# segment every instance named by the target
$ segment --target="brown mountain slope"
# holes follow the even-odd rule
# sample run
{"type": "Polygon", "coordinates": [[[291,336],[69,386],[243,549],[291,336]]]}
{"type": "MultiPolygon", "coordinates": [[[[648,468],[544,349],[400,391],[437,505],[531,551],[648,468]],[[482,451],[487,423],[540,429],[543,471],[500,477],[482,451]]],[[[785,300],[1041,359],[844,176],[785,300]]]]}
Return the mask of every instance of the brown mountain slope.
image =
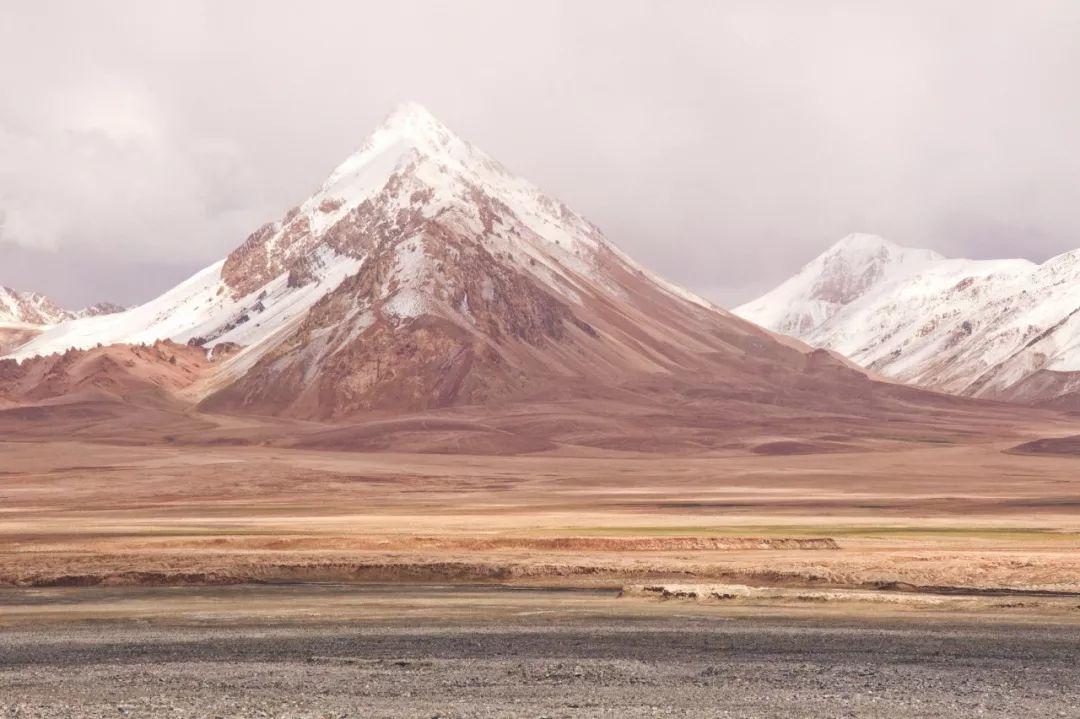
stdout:
{"type": "Polygon", "coordinates": [[[13,404],[29,404],[92,398],[119,401],[142,400],[159,403],[182,403],[183,391],[205,376],[210,367],[205,350],[164,341],[149,345],[115,345],[87,350],[70,350],[65,353],[33,358],[17,364],[14,360],[0,360],[0,397],[13,404]]]}

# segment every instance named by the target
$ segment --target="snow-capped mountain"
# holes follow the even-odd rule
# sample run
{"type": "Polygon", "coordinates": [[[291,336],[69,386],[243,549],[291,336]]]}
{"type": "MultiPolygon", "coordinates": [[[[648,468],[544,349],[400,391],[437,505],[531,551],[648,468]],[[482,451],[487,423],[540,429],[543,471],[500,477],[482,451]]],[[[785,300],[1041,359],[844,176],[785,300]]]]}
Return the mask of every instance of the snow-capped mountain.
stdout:
{"type": "Polygon", "coordinates": [[[114,314],[125,311],[124,307],[114,303],[108,302],[99,302],[81,309],[71,312],[72,319],[79,319],[114,314]]]}
{"type": "Polygon", "coordinates": [[[78,311],[67,310],[48,297],[34,292],[20,292],[7,287],[0,286],[0,356],[25,344],[53,325],[77,318],[94,316],[122,311],[122,308],[110,303],[99,303],[78,311]]]}
{"type": "Polygon", "coordinates": [[[62,307],[50,298],[35,292],[21,292],[0,285],[0,325],[12,326],[23,325],[40,327],[57,324],[72,319],[110,314],[121,312],[124,308],[108,302],[97,303],[80,310],[69,310],[62,307]]]}
{"type": "Polygon", "coordinates": [[[63,321],[72,317],[72,313],[62,307],[46,296],[33,292],[20,292],[7,287],[0,286],[0,323],[11,325],[48,325],[63,321]]]}
{"type": "Polygon", "coordinates": [[[186,391],[209,409],[332,419],[372,410],[407,410],[531,399],[625,395],[631,380],[652,393],[679,383],[724,386],[746,398],[756,392],[782,399],[806,392],[816,403],[818,385],[841,382],[850,389],[854,372],[836,360],[754,326],[653,275],[622,253],[589,221],[452,133],[421,106],[409,103],[391,114],[309,199],[252,233],[232,254],[148,303],[117,314],[71,320],[52,327],[11,354],[16,360],[78,348],[170,340],[206,348],[214,368],[197,388],[186,391]],[[807,371],[818,379],[807,385],[807,371]]]}
{"type": "Polygon", "coordinates": [[[764,296],[736,309],[734,313],[779,332],[798,337],[808,336],[848,305],[862,297],[904,280],[943,258],[933,251],[908,249],[868,234],[853,234],[844,238],[807,265],[795,276],[764,296]]]}
{"type": "Polygon", "coordinates": [[[1080,386],[1080,251],[1068,252],[1039,265],[1023,259],[997,260],[946,259],[931,251],[904,248],[872,235],[851,235],[836,244],[770,293],[735,309],[734,313],[769,328],[795,336],[813,346],[835,350],[871,370],[896,380],[972,396],[1030,401],[1051,401],[1067,404],[1080,386]]]}
{"type": "MultiPolygon", "coordinates": [[[[281,220],[263,225],[226,259],[214,264],[154,300],[123,313],[66,323],[49,331],[11,356],[18,358],[111,343],[144,343],[164,339],[214,346],[223,342],[246,346],[249,355],[263,352],[265,342],[290,328],[320,299],[357,271],[370,250],[391,231],[415,232],[422,223],[444,213],[471,214],[472,231],[488,234],[489,252],[508,253],[518,248],[531,273],[557,281],[550,266],[553,260],[588,274],[589,255],[599,247],[599,233],[589,223],[530,184],[511,175],[489,157],[458,138],[422,107],[411,103],[399,107],[329,178],[310,199],[289,211],[281,220]],[[496,198],[517,213],[528,236],[521,239],[490,225],[501,207],[474,207],[475,199],[496,198]],[[540,261],[535,248],[540,245],[557,256],[540,261]]],[[[402,286],[387,310],[413,314],[420,309],[415,286],[402,286]]],[[[417,254],[399,274],[410,283],[431,262],[417,254]]]]}

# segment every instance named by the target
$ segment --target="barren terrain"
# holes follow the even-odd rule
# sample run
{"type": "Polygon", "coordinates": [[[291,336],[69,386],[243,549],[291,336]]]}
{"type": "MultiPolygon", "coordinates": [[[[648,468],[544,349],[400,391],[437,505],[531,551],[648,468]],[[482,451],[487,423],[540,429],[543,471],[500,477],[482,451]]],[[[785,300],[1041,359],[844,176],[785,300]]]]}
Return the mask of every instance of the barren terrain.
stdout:
{"type": "Polygon", "coordinates": [[[881,421],[842,435],[840,426],[749,423],[707,446],[686,447],[684,427],[661,426],[653,444],[606,446],[568,414],[456,412],[338,427],[288,420],[203,414],[162,406],[89,401],[26,406],[0,412],[6,439],[0,442],[0,717],[640,716],[1078,716],[1075,677],[1080,620],[1080,474],[1075,456],[1016,451],[1028,441],[1076,434],[1070,417],[1015,409],[1030,422],[1009,424],[1007,411],[991,406],[977,424],[963,424],[950,409],[923,424],[881,421]],[[504,428],[477,442],[477,423],[510,425],[515,420],[577,436],[578,442],[507,443],[504,428]]]}
{"type": "MultiPolygon", "coordinates": [[[[129,446],[86,441],[44,441],[33,436],[0,444],[0,583],[17,587],[110,584],[219,584],[284,581],[492,582],[616,588],[650,582],[743,584],[754,586],[945,591],[1080,593],[1080,476],[1074,457],[1013,453],[1022,436],[979,441],[867,440],[858,450],[763,454],[746,448],[690,454],[648,454],[581,448],[509,456],[350,452],[257,445],[158,443],[129,446]]],[[[191,417],[192,425],[232,422],[236,432],[263,420],[191,417]]],[[[1031,427],[1032,436],[1041,431],[1068,434],[1059,427],[1031,427]]],[[[286,433],[290,425],[271,425],[258,431],[286,433]]]]}
{"type": "Polygon", "coordinates": [[[283,585],[213,588],[105,588],[0,590],[0,716],[9,717],[502,717],[806,717],[1078,717],[1075,667],[1080,658],[1080,630],[1058,614],[1030,614],[988,603],[975,612],[874,607],[874,611],[814,605],[800,609],[618,598],[614,592],[431,586],[283,585]]]}

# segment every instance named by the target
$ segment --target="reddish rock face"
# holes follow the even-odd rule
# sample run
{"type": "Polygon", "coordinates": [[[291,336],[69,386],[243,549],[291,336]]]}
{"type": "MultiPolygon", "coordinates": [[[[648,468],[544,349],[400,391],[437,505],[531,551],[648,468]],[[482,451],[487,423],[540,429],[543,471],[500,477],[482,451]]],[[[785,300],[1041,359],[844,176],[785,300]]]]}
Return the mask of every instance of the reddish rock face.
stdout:
{"type": "Polygon", "coordinates": [[[329,214],[336,211],[342,207],[345,202],[339,198],[328,198],[323,200],[322,200],[318,206],[320,212],[329,214]]]}
{"type": "Polygon", "coordinates": [[[266,243],[278,230],[278,223],[266,223],[253,233],[235,250],[227,257],[222,270],[222,278],[233,291],[234,296],[243,296],[266,283],[264,279],[271,271],[266,243]]]}
{"type": "Polygon", "coordinates": [[[299,210],[295,208],[288,213],[281,223],[267,223],[246,239],[244,243],[227,258],[222,269],[222,278],[229,287],[233,296],[237,298],[245,296],[261,288],[276,277],[295,268],[300,268],[318,243],[318,238],[312,235],[309,216],[297,214],[299,210]]]}
{"type": "Polygon", "coordinates": [[[343,244],[358,239],[377,242],[368,252],[362,269],[314,307],[295,334],[268,355],[241,380],[210,402],[211,406],[239,405],[275,411],[287,408],[305,416],[336,417],[371,409],[416,409],[483,402],[512,395],[528,389],[528,377],[521,365],[522,344],[538,352],[565,339],[570,329],[589,326],[575,320],[571,307],[522,273],[507,268],[484,248],[478,238],[460,233],[450,218],[413,222],[408,213],[400,213],[392,234],[365,233],[350,235],[349,230],[372,220],[366,206],[334,237],[343,244]],[[414,316],[401,317],[390,307],[400,292],[414,292],[416,284],[422,286],[425,309],[414,316]],[[395,266],[401,253],[422,255],[428,269],[421,278],[396,276],[395,266]]]}
{"type": "Polygon", "coordinates": [[[193,384],[204,376],[209,367],[204,349],[164,341],[148,345],[115,345],[85,350],[70,350],[64,353],[33,358],[20,363],[10,360],[0,360],[0,398],[15,402],[39,402],[56,398],[108,398],[128,400],[136,396],[148,402],[171,403],[176,393],[193,384]]]}

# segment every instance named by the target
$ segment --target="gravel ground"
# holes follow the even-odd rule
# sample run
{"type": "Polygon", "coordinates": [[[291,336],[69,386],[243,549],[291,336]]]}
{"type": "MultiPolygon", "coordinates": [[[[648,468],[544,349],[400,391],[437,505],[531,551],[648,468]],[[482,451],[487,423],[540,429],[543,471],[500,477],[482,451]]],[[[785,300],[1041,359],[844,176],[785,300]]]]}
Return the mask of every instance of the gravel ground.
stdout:
{"type": "Polygon", "coordinates": [[[668,616],[530,614],[513,619],[449,622],[428,616],[356,621],[185,625],[170,626],[144,621],[20,624],[0,630],[0,716],[8,717],[698,717],[1080,717],[1080,626],[903,619],[736,617],[683,613],[672,603],[668,616]]]}

